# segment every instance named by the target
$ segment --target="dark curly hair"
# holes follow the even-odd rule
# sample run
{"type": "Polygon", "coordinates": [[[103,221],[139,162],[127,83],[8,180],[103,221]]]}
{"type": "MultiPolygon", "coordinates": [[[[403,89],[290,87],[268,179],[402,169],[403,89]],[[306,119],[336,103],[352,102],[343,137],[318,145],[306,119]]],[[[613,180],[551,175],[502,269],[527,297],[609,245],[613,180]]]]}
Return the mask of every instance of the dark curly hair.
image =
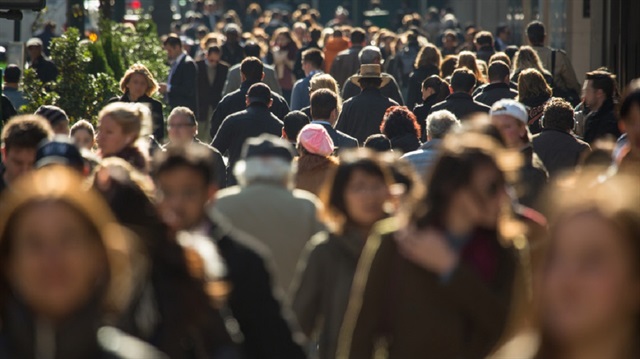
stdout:
{"type": "Polygon", "coordinates": [[[572,130],[574,126],[574,110],[570,103],[563,99],[554,97],[547,104],[544,110],[542,124],[545,129],[554,129],[564,131],[572,130]]]}
{"type": "Polygon", "coordinates": [[[419,139],[421,132],[421,128],[417,121],[416,116],[405,106],[393,106],[388,108],[384,115],[380,128],[380,131],[389,138],[395,138],[410,133],[414,133],[419,139]]]}

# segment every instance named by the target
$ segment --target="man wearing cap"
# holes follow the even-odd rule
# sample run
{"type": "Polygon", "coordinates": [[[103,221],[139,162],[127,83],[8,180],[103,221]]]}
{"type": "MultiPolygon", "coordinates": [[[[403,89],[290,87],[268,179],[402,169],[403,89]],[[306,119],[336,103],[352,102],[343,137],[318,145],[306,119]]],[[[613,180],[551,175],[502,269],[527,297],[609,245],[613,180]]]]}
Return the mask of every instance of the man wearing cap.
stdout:
{"type": "Polygon", "coordinates": [[[59,135],[69,136],[69,119],[65,111],[57,106],[49,105],[43,105],[38,108],[34,114],[44,117],[48,121],[51,126],[53,130],[54,134],[59,135]]]}
{"type": "Polygon", "coordinates": [[[58,74],[57,68],[53,62],[46,58],[43,54],[43,44],[41,39],[37,38],[31,38],[26,42],[27,52],[29,57],[29,61],[27,65],[28,68],[33,68],[36,72],[39,79],[44,83],[55,81],[58,74]]]}
{"type": "Polygon", "coordinates": [[[38,146],[43,140],[51,138],[54,135],[48,122],[40,116],[32,115],[22,115],[14,117],[3,129],[1,137],[2,143],[1,149],[3,166],[0,169],[0,193],[10,186],[19,177],[33,169],[36,157],[36,153],[38,146]]]}
{"type": "Polygon", "coordinates": [[[531,143],[532,138],[527,125],[528,121],[528,114],[524,106],[520,103],[514,100],[508,99],[502,99],[492,105],[490,115],[492,124],[498,129],[502,138],[503,142],[508,149],[517,150],[521,152],[523,161],[519,175],[519,182],[516,189],[520,203],[531,208],[537,209],[536,203],[539,195],[542,191],[547,183],[548,175],[547,171],[543,163],[540,159],[534,152],[531,143]]]}
{"type": "Polygon", "coordinates": [[[171,108],[182,106],[187,107],[196,113],[198,111],[197,106],[197,67],[195,61],[182,49],[182,42],[176,34],[170,34],[165,41],[163,45],[171,65],[167,83],[163,83],[159,84],[159,92],[165,96],[171,108]]]}
{"type": "MultiPolygon", "coordinates": [[[[214,138],[222,122],[230,115],[243,110],[247,107],[246,100],[247,92],[252,85],[262,82],[264,78],[264,67],[262,61],[256,57],[248,57],[243,60],[240,67],[242,80],[242,83],[239,89],[223,97],[212,115],[211,119],[210,136],[214,138]]],[[[281,96],[270,90],[271,96],[273,103],[269,110],[281,121],[289,112],[289,107],[285,99],[281,96]]]]}
{"type": "Polygon", "coordinates": [[[296,174],[296,167],[291,164],[296,153],[287,141],[272,135],[265,134],[255,138],[251,138],[246,141],[242,149],[242,158],[237,164],[234,171],[240,185],[228,188],[219,192],[214,207],[228,218],[233,226],[253,236],[265,244],[273,252],[277,282],[282,289],[287,290],[293,277],[298,258],[308,240],[324,227],[317,221],[317,198],[308,192],[294,189],[293,181],[296,174]]]}
{"type": "Polygon", "coordinates": [[[469,70],[465,68],[461,68],[454,71],[451,78],[451,85],[453,92],[443,101],[432,106],[430,113],[441,110],[447,110],[451,112],[460,120],[464,120],[476,113],[489,113],[490,107],[482,103],[475,101],[472,96],[473,90],[476,85],[476,79],[474,74],[469,70]]]}
{"type": "Polygon", "coordinates": [[[246,95],[246,110],[235,113],[229,116],[225,119],[217,132],[211,145],[217,149],[220,153],[228,155],[227,181],[227,185],[236,185],[236,180],[233,174],[234,167],[236,163],[240,158],[243,145],[248,138],[256,137],[266,133],[276,136],[280,136],[282,131],[283,123],[273,114],[269,110],[273,103],[272,97],[272,93],[266,84],[256,83],[250,87],[246,95]]]}
{"type": "Polygon", "coordinates": [[[380,88],[390,82],[389,78],[381,76],[381,66],[374,64],[361,65],[359,74],[351,77],[351,81],[357,84],[362,90],[360,94],[348,100],[344,103],[335,128],[357,139],[359,143],[364,143],[367,137],[380,132],[380,127],[384,114],[389,107],[394,106],[399,106],[397,102],[381,94],[380,88]]]}
{"type": "Polygon", "coordinates": [[[197,138],[198,132],[198,125],[195,114],[188,108],[180,106],[173,109],[167,119],[167,126],[169,142],[162,148],[165,149],[173,145],[183,146],[190,143],[194,143],[211,151],[215,159],[216,173],[216,186],[223,189],[226,185],[226,167],[222,156],[218,150],[207,144],[201,141],[197,138]]]}

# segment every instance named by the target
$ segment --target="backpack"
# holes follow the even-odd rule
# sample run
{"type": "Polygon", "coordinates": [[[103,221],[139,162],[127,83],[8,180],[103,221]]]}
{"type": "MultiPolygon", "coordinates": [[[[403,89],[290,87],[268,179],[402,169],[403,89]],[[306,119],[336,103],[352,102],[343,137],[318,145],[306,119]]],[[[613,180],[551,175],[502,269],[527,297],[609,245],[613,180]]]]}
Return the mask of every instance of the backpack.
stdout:
{"type": "MultiPolygon", "coordinates": [[[[565,89],[558,86],[553,86],[553,96],[562,98],[570,102],[573,107],[577,106],[581,101],[580,95],[573,89],[565,89]]],[[[552,48],[551,71],[552,76],[555,76],[555,72],[556,56],[557,50],[552,48]]]]}

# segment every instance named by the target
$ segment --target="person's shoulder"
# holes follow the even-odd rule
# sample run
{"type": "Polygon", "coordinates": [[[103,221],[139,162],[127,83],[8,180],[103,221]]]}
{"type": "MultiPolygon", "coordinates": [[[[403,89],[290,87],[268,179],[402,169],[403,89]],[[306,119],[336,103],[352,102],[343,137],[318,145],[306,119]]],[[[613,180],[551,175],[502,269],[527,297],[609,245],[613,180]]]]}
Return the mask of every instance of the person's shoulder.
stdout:
{"type": "Polygon", "coordinates": [[[303,87],[307,79],[306,77],[299,79],[295,82],[293,86],[294,90],[298,88],[303,87]]]}
{"type": "MultiPolygon", "coordinates": [[[[240,65],[242,64],[234,64],[236,65],[232,65],[229,69],[230,74],[232,72],[240,71],[240,65]]],[[[266,67],[266,66],[267,65],[263,66],[266,67]]]]}
{"type": "Polygon", "coordinates": [[[447,100],[443,100],[443,101],[437,103],[432,106],[430,112],[432,112],[440,110],[445,109],[447,105],[447,100]]]}
{"type": "Polygon", "coordinates": [[[294,189],[292,192],[293,197],[301,203],[311,205],[315,208],[317,209],[320,205],[320,203],[318,199],[314,194],[304,190],[298,189],[294,189]]]}

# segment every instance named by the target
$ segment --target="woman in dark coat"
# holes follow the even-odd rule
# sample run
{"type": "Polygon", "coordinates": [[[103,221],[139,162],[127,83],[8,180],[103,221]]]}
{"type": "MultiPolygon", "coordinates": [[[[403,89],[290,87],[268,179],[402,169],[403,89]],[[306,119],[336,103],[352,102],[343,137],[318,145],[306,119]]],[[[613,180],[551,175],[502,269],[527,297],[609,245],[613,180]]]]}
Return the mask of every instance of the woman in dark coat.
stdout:
{"type": "Polygon", "coordinates": [[[434,358],[484,358],[500,338],[505,325],[511,299],[516,260],[511,249],[503,247],[499,224],[503,207],[508,202],[505,187],[505,176],[497,164],[496,154],[498,147],[482,135],[461,133],[454,137],[450,137],[443,143],[441,156],[435,165],[427,185],[426,195],[417,201],[412,211],[405,216],[380,222],[373,231],[363,250],[353,284],[349,305],[342,328],[338,352],[339,358],[371,358],[376,344],[387,343],[388,359],[433,357],[434,358]]]}
{"type": "Polygon", "coordinates": [[[421,141],[425,143],[427,139],[426,134],[426,119],[431,111],[432,106],[445,100],[450,93],[449,83],[443,80],[437,75],[433,75],[424,80],[422,84],[422,91],[421,93],[423,101],[422,103],[417,105],[413,108],[413,112],[421,128],[421,141]]]}
{"type": "Polygon", "coordinates": [[[421,145],[420,137],[421,135],[421,128],[416,119],[416,116],[404,106],[391,106],[386,112],[379,130],[391,141],[392,149],[406,153],[417,150],[421,145]]]}
{"type": "Polygon", "coordinates": [[[150,71],[143,65],[138,63],[131,66],[126,72],[120,82],[120,88],[123,93],[121,97],[112,98],[109,103],[117,102],[136,103],[146,104],[150,109],[152,118],[153,132],[154,139],[160,143],[162,143],[165,137],[165,127],[163,111],[163,107],[161,102],[151,97],[158,89],[158,85],[150,71]]]}
{"type": "Polygon", "coordinates": [[[135,242],[128,238],[101,197],[83,185],[83,179],[73,170],[58,166],[50,166],[23,176],[13,187],[16,191],[5,191],[0,211],[0,260],[3,264],[0,273],[0,358],[40,358],[69,359],[130,357],[131,353],[147,358],[167,358],[154,348],[107,325],[114,325],[116,320],[125,310],[136,287],[140,269],[145,266],[144,256],[135,257],[135,242]]]}
{"type": "Polygon", "coordinates": [[[547,83],[542,75],[538,70],[532,69],[526,69],[520,73],[517,87],[518,93],[517,100],[527,107],[529,117],[528,122],[529,131],[533,134],[541,133],[542,128],[540,122],[545,107],[552,95],[552,89],[547,83]]]}
{"type": "Polygon", "coordinates": [[[409,109],[413,109],[418,104],[422,103],[422,85],[423,81],[431,76],[440,74],[440,66],[442,59],[439,49],[430,43],[419,50],[414,66],[414,71],[409,75],[408,95],[406,104],[409,109]]]}

